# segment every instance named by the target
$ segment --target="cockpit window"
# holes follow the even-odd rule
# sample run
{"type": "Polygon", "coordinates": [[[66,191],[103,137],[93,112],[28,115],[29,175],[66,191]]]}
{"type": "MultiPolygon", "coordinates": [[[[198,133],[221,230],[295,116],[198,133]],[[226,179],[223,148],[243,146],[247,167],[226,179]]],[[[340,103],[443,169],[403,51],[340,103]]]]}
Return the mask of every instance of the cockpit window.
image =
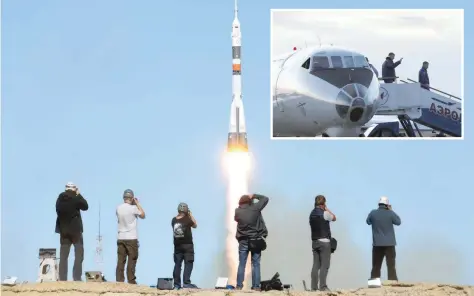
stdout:
{"type": "Polygon", "coordinates": [[[309,69],[310,63],[310,58],[309,58],[303,63],[302,67],[306,69],[309,69]]]}
{"type": "Polygon", "coordinates": [[[335,68],[343,68],[343,64],[342,59],[340,56],[331,56],[332,67],[335,68]]]}
{"type": "Polygon", "coordinates": [[[329,61],[327,57],[325,56],[313,56],[312,59],[311,71],[322,69],[326,69],[330,68],[329,61]]]}
{"type": "Polygon", "coordinates": [[[354,56],[355,67],[359,67],[360,68],[365,67],[369,67],[368,63],[365,57],[363,56],[354,56]]]}
{"type": "Polygon", "coordinates": [[[329,54],[327,55],[322,55],[322,53],[317,53],[319,54],[311,57],[311,61],[307,60],[301,66],[306,69],[310,68],[310,72],[325,69],[351,68],[364,68],[368,67],[368,63],[365,57],[359,54],[340,56],[336,55],[333,56],[329,54]]]}
{"type": "Polygon", "coordinates": [[[345,68],[354,68],[355,66],[354,61],[352,56],[344,56],[344,60],[345,68]]]}

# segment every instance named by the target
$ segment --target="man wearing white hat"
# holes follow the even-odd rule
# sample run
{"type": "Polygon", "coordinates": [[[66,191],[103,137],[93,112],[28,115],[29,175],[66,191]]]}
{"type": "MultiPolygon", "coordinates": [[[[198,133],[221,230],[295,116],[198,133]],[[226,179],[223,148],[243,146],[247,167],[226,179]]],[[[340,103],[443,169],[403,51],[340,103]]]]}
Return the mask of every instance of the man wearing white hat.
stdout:
{"type": "Polygon", "coordinates": [[[74,249],[75,257],[73,269],[73,281],[81,281],[82,269],[82,265],[84,256],[83,237],[83,225],[80,211],[88,211],[88,204],[87,202],[80,193],[76,185],[70,182],[65,185],[65,191],[60,194],[56,202],[56,211],[57,213],[56,228],[55,232],[60,234],[60,251],[59,274],[59,281],[67,281],[68,267],[68,261],[71,245],[74,245],[74,249]]]}
{"type": "Polygon", "coordinates": [[[376,279],[381,277],[381,265],[385,257],[386,261],[388,273],[388,280],[393,281],[398,281],[395,264],[396,258],[396,252],[395,248],[396,244],[396,240],[394,226],[395,225],[399,226],[402,223],[400,217],[393,211],[391,206],[387,197],[383,196],[379,199],[378,209],[372,210],[369,214],[365,222],[372,227],[373,246],[372,253],[372,262],[371,279],[376,279]]]}

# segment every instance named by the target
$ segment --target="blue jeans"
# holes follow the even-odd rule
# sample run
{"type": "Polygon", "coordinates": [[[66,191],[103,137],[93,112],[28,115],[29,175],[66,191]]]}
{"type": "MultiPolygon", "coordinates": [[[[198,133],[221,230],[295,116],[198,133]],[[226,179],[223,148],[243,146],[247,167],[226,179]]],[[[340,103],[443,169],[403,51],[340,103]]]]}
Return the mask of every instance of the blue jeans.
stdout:
{"type": "Polygon", "coordinates": [[[261,251],[256,252],[252,250],[249,250],[249,244],[247,240],[243,240],[239,242],[239,263],[237,275],[237,288],[242,288],[245,275],[245,270],[249,252],[251,253],[252,277],[252,288],[260,288],[260,269],[261,251]]]}

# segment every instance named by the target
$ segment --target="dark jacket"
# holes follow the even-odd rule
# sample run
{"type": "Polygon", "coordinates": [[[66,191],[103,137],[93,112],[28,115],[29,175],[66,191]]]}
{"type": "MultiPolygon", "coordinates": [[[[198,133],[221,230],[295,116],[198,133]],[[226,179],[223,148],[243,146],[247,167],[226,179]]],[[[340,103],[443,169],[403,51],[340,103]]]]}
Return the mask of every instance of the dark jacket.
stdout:
{"type": "Polygon", "coordinates": [[[82,219],[80,211],[88,211],[88,204],[81,194],[77,195],[72,191],[65,191],[60,194],[56,202],[56,210],[57,216],[55,233],[70,235],[78,234],[83,232],[83,226],[82,219]]]}
{"type": "Polygon", "coordinates": [[[393,83],[396,79],[396,73],[395,69],[399,64],[400,66],[401,61],[393,62],[393,61],[390,57],[386,57],[386,59],[382,66],[382,76],[383,78],[388,77],[387,79],[384,79],[384,82],[387,83],[393,83]]]}
{"type": "Polygon", "coordinates": [[[430,83],[428,74],[427,69],[423,68],[421,68],[419,72],[419,83],[420,83],[422,88],[429,89],[429,87],[430,83]]]}
{"type": "Polygon", "coordinates": [[[366,220],[367,224],[372,226],[373,246],[396,246],[396,242],[394,226],[395,225],[399,226],[401,223],[401,219],[394,211],[390,210],[384,205],[380,205],[378,209],[372,210],[369,214],[366,220]]]}
{"type": "Polygon", "coordinates": [[[267,237],[268,233],[261,211],[265,208],[268,203],[269,199],[268,197],[262,195],[254,194],[254,198],[259,201],[255,203],[241,205],[237,208],[235,210],[234,220],[237,222],[236,238],[238,241],[246,239],[253,239],[261,237],[267,237]]]}
{"type": "Polygon", "coordinates": [[[330,239],[331,237],[330,222],[324,219],[324,212],[321,208],[317,207],[315,208],[314,208],[310,214],[309,218],[309,222],[311,229],[311,238],[312,240],[316,240],[324,238],[330,239]]]}

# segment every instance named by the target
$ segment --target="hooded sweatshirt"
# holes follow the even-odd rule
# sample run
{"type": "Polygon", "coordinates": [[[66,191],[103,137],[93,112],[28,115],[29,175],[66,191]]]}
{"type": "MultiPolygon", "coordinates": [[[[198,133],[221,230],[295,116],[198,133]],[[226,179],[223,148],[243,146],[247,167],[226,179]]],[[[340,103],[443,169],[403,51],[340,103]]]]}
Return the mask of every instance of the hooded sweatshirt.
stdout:
{"type": "Polygon", "coordinates": [[[83,232],[83,227],[81,215],[80,211],[88,211],[88,204],[81,194],[76,195],[76,192],[68,190],[61,193],[58,197],[56,204],[56,211],[57,215],[56,226],[56,232],[65,235],[72,235],[79,234],[83,232]]]}

